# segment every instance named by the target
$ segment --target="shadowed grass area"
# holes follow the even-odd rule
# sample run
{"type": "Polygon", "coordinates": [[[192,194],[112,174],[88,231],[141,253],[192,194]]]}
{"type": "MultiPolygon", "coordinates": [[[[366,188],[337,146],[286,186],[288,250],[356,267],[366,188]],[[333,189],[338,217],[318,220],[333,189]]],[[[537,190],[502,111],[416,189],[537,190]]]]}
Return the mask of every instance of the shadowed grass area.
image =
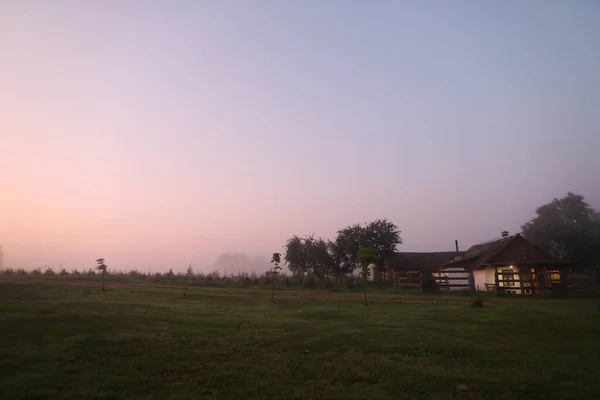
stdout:
{"type": "MultiPolygon", "coordinates": [[[[178,288],[155,290],[150,287],[114,287],[102,293],[97,287],[20,284],[0,284],[0,384],[3,399],[200,399],[210,391],[216,399],[276,398],[281,399],[430,399],[460,398],[481,399],[600,399],[600,356],[599,352],[600,316],[596,302],[579,300],[489,299],[479,310],[468,307],[469,299],[450,295],[445,298],[457,300],[456,304],[375,302],[367,308],[355,301],[300,299],[283,292],[275,303],[268,302],[269,291],[190,288],[185,299],[178,288]]],[[[434,300],[445,296],[395,295],[399,298],[434,300]]]]}

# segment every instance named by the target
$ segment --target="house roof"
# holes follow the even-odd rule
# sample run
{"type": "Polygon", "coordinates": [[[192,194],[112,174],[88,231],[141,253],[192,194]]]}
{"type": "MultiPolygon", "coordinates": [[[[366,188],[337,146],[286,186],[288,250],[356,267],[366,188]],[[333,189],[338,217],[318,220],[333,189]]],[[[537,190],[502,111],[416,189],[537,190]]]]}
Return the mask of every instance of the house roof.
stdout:
{"type": "Polygon", "coordinates": [[[462,258],[465,259],[477,259],[481,263],[485,263],[490,260],[499,253],[511,242],[515,239],[521,235],[517,234],[515,235],[501,238],[473,245],[471,248],[469,248],[462,258]]]}
{"type": "Polygon", "coordinates": [[[447,263],[441,265],[441,267],[447,267],[458,266],[466,268],[476,268],[483,265],[491,263],[492,260],[513,241],[518,238],[525,240],[520,234],[504,237],[476,244],[472,246],[457,260],[447,263]]]}
{"type": "Polygon", "coordinates": [[[426,268],[434,268],[442,264],[452,261],[457,255],[457,253],[453,251],[448,252],[398,252],[391,258],[387,261],[388,268],[395,270],[420,270],[426,268]]]}

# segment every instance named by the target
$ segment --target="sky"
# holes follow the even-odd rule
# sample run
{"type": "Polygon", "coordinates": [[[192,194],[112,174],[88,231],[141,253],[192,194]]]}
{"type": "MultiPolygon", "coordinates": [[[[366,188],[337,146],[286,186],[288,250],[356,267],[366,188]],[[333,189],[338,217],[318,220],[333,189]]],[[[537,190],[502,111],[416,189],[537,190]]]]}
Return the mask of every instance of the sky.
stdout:
{"type": "Polygon", "coordinates": [[[379,218],[390,218],[402,232],[402,251],[451,251],[457,239],[461,248],[499,236],[504,229],[512,233],[533,216],[536,207],[572,191],[584,195],[593,207],[600,208],[600,2],[547,0],[487,2],[471,0],[357,1],[288,1],[0,0],[0,238],[6,266],[32,268],[43,265],[88,268],[101,256],[114,269],[184,270],[188,264],[211,266],[223,252],[270,258],[292,234],[331,237],[342,227],[379,218]]]}

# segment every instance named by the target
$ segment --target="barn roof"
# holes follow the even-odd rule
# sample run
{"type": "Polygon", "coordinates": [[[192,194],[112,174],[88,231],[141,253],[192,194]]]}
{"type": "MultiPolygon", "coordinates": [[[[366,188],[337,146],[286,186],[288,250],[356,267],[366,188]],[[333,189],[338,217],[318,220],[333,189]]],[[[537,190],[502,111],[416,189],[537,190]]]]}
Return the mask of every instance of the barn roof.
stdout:
{"type": "Polygon", "coordinates": [[[442,264],[452,261],[457,255],[457,253],[453,251],[447,252],[398,252],[391,258],[387,262],[389,269],[398,270],[419,270],[429,268],[434,268],[442,264]]]}
{"type": "Polygon", "coordinates": [[[447,267],[458,266],[466,268],[475,268],[482,265],[487,264],[514,240],[523,237],[519,234],[510,236],[504,237],[476,244],[472,246],[457,260],[441,264],[441,267],[447,267]]]}

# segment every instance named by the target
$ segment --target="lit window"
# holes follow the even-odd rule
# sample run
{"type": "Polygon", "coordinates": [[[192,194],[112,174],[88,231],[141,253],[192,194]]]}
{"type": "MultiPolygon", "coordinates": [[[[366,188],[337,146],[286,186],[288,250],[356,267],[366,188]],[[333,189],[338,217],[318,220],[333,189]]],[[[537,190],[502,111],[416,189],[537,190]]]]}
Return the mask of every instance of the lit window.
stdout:
{"type": "Polygon", "coordinates": [[[503,286],[515,286],[513,270],[507,269],[509,270],[502,270],[502,274],[503,286]]]}

